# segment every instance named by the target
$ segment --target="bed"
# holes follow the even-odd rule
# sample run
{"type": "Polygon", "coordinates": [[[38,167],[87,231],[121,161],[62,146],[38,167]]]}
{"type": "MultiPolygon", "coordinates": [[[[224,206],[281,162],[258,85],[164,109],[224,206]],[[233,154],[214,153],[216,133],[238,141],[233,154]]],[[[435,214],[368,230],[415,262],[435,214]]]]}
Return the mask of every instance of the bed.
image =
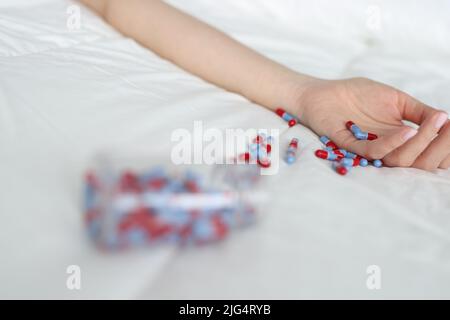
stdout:
{"type": "MultiPolygon", "coordinates": [[[[161,59],[132,40],[125,38],[76,2],[65,0],[3,1],[0,5],[0,231],[0,298],[125,299],[287,299],[316,298],[331,299],[450,298],[450,171],[425,172],[413,169],[391,168],[358,170],[344,178],[335,174],[326,162],[315,158],[313,152],[321,146],[314,133],[299,126],[290,129],[279,117],[239,96],[214,87],[161,59]],[[271,199],[257,224],[216,245],[184,249],[166,246],[114,254],[99,253],[87,239],[81,217],[82,173],[90,156],[100,148],[113,145],[146,145],[157,153],[170,152],[170,133],[177,128],[192,128],[194,120],[202,120],[206,127],[278,128],[282,143],[298,135],[302,149],[297,163],[292,168],[282,163],[279,173],[269,177],[264,190],[271,199]],[[79,265],[81,272],[81,290],[69,290],[66,284],[70,265],[79,265]],[[367,285],[371,266],[377,266],[381,274],[381,288],[372,291],[367,285]],[[81,27],[68,23],[79,8],[81,27]]],[[[207,21],[260,52],[295,69],[324,78],[365,76],[394,85],[432,105],[450,112],[450,38],[449,1],[439,0],[430,7],[422,1],[325,1],[263,0],[191,1],[171,0],[172,4],[207,21]]]]}

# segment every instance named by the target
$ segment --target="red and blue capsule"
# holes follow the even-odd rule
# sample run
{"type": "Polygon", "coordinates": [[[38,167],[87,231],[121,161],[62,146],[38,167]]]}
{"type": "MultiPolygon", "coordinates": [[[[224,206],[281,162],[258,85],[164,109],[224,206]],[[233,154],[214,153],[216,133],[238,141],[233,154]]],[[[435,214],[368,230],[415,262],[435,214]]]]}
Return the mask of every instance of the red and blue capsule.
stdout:
{"type": "Polygon", "coordinates": [[[356,139],[357,138],[359,140],[375,140],[379,137],[376,134],[365,132],[360,129],[354,122],[350,121],[349,120],[346,124],[346,128],[352,132],[356,139]]]}
{"type": "Polygon", "coordinates": [[[333,162],[332,166],[336,173],[340,174],[341,175],[345,175],[349,172],[351,167],[343,164],[339,161],[335,161],[337,162],[333,162]]]}
{"type": "Polygon", "coordinates": [[[338,160],[343,158],[343,154],[337,151],[323,150],[316,150],[315,155],[319,158],[332,161],[338,160]]]}
{"type": "Polygon", "coordinates": [[[339,161],[342,165],[350,167],[355,167],[360,165],[360,159],[358,158],[353,159],[349,158],[344,158],[339,161]]]}
{"type": "Polygon", "coordinates": [[[331,149],[334,150],[338,149],[337,145],[326,136],[321,136],[319,139],[326,147],[331,149]]]}
{"type": "Polygon", "coordinates": [[[291,127],[297,124],[298,122],[296,117],[287,112],[283,109],[281,108],[277,108],[275,112],[278,115],[284,120],[289,123],[287,124],[291,127]]]}
{"type": "Polygon", "coordinates": [[[286,152],[285,160],[288,164],[292,164],[296,161],[297,157],[298,147],[298,140],[297,138],[293,138],[290,143],[288,148],[286,152]]]}

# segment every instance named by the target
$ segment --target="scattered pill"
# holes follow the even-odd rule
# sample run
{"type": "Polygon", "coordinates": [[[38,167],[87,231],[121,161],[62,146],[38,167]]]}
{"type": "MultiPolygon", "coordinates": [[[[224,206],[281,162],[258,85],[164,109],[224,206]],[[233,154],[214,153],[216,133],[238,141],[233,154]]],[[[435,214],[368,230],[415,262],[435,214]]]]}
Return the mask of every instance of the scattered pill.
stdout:
{"type": "Polygon", "coordinates": [[[333,162],[332,166],[335,171],[339,174],[341,175],[345,175],[349,172],[350,168],[350,167],[344,165],[339,162],[333,162]]]}
{"type": "Polygon", "coordinates": [[[290,143],[288,148],[286,152],[285,161],[289,164],[291,164],[295,162],[297,157],[298,145],[298,140],[297,138],[293,138],[290,143]]]}
{"type": "Polygon", "coordinates": [[[378,168],[379,168],[383,167],[383,163],[382,160],[376,159],[377,160],[373,160],[372,165],[378,168]]]}
{"type": "Polygon", "coordinates": [[[333,161],[338,159],[340,157],[334,153],[330,151],[324,150],[316,150],[315,155],[319,158],[327,160],[329,160],[333,161]]]}
{"type": "Polygon", "coordinates": [[[340,160],[339,163],[345,166],[354,167],[360,165],[360,159],[358,158],[353,159],[349,158],[344,158],[340,160]]]}
{"type": "Polygon", "coordinates": [[[321,135],[320,140],[327,148],[329,148],[334,149],[332,150],[338,149],[337,145],[326,136],[322,136],[321,135]]]}
{"type": "Polygon", "coordinates": [[[283,109],[281,108],[277,108],[275,111],[275,113],[288,123],[289,127],[292,127],[299,123],[298,118],[291,114],[287,112],[283,109]]]}
{"type": "Polygon", "coordinates": [[[346,124],[346,128],[352,132],[354,134],[356,134],[363,131],[354,123],[355,122],[349,121],[346,124]]]}
{"type": "Polygon", "coordinates": [[[368,160],[364,158],[361,158],[359,162],[359,163],[361,167],[365,167],[368,166],[368,160]]]}
{"type": "Polygon", "coordinates": [[[357,138],[359,140],[375,140],[379,137],[376,134],[365,132],[360,129],[355,123],[351,121],[347,121],[346,126],[346,128],[352,132],[356,139],[357,138]]]}
{"type": "Polygon", "coordinates": [[[354,153],[347,151],[345,155],[345,159],[346,158],[354,159],[358,157],[359,156],[354,153]]]}

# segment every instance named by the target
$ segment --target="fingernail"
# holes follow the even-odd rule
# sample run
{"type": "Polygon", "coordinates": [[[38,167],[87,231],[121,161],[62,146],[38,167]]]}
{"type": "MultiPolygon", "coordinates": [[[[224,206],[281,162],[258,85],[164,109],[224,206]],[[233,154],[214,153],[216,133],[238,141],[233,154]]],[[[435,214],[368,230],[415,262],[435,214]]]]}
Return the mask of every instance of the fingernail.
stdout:
{"type": "Polygon", "coordinates": [[[438,129],[439,129],[445,124],[448,119],[448,115],[445,113],[440,113],[436,120],[435,124],[435,128],[438,129]]]}
{"type": "Polygon", "coordinates": [[[411,129],[413,128],[409,129],[403,136],[403,138],[406,142],[407,141],[416,135],[419,132],[415,129],[411,129]]]}

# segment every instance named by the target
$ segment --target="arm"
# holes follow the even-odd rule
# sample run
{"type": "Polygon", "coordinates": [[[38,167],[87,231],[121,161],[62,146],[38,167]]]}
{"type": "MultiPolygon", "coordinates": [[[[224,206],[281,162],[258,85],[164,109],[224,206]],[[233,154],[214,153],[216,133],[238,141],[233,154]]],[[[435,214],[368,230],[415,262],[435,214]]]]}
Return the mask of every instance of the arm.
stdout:
{"type": "Polygon", "coordinates": [[[383,159],[387,165],[394,166],[413,167],[431,170],[439,167],[447,169],[450,165],[450,125],[447,114],[430,107],[416,100],[405,93],[388,86],[366,79],[359,78],[333,81],[319,79],[295,72],[257,53],[210,26],[158,0],[81,0],[126,36],[133,38],[157,54],[196,75],[227,90],[238,93],[259,104],[273,110],[278,106],[282,106],[289,112],[299,116],[302,123],[320,135],[328,135],[340,146],[370,159],[383,159]],[[345,122],[349,120],[356,122],[365,130],[376,133],[380,138],[374,141],[358,141],[345,128],[345,122]],[[403,125],[403,120],[408,120],[420,125],[419,131],[403,125]]]}
{"type": "Polygon", "coordinates": [[[295,100],[303,84],[312,78],[295,72],[269,59],[242,45],[221,32],[198,20],[158,0],[81,0],[98,12],[101,16],[125,35],[134,39],[150,49],[157,54],[181,67],[187,71],[229,91],[240,94],[257,103],[272,109],[282,105],[286,106],[292,104],[289,100],[295,100]]]}

